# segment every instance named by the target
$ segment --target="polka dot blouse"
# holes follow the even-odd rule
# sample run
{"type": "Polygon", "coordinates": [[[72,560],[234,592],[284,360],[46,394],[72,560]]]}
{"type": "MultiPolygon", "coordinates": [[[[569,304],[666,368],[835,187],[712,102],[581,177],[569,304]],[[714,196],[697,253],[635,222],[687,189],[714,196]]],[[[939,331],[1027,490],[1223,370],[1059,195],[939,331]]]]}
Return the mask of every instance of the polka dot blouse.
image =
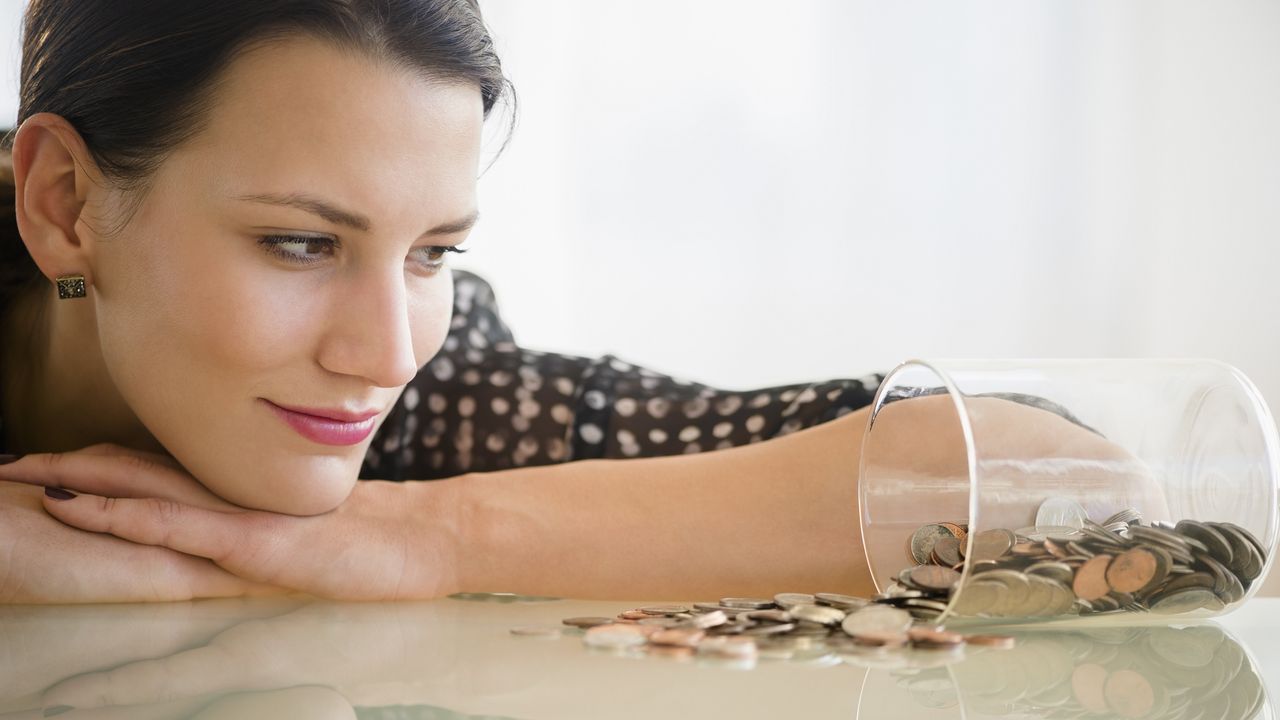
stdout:
{"type": "Polygon", "coordinates": [[[870,404],[884,374],[741,391],[720,389],[659,373],[610,354],[591,358],[522,349],[500,317],[492,287],[477,274],[454,268],[454,305],[451,329],[440,352],[412,379],[372,441],[359,477],[394,480],[437,479],[461,474],[596,458],[630,458],[702,452],[757,442],[829,421],[870,404]]]}

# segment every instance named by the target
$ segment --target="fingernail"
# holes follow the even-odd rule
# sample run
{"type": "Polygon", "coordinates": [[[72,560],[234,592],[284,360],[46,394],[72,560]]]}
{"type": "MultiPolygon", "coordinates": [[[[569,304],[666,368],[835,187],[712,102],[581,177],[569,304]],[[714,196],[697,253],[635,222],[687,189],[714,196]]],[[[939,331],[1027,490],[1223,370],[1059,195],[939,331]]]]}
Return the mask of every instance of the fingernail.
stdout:
{"type": "Polygon", "coordinates": [[[60,705],[43,710],[43,717],[48,717],[65,713],[74,709],[74,706],[60,705]]]}
{"type": "Polygon", "coordinates": [[[12,463],[22,458],[25,454],[0,454],[0,465],[4,465],[12,463]]]}
{"type": "Polygon", "coordinates": [[[77,497],[75,493],[65,490],[66,489],[50,486],[45,486],[45,493],[47,496],[57,500],[68,500],[77,497]]]}

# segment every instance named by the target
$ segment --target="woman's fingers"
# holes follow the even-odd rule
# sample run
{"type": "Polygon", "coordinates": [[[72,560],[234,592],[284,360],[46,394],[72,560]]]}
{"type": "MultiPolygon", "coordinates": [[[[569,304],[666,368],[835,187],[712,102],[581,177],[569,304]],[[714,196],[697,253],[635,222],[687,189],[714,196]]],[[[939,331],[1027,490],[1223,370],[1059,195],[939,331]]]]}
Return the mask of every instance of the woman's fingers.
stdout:
{"type": "Polygon", "coordinates": [[[15,462],[0,466],[0,480],[67,488],[80,492],[124,498],[161,497],[208,509],[232,509],[238,507],[217,497],[180,469],[172,460],[155,454],[139,452],[113,445],[95,445],[84,449],[65,453],[38,453],[25,456],[15,462]]]}
{"type": "MultiPolygon", "coordinates": [[[[233,512],[210,510],[162,498],[128,498],[81,494],[63,500],[47,490],[44,505],[49,514],[68,525],[93,532],[107,533],[135,543],[165,547],[189,555],[207,559],[225,568],[233,564],[238,566],[237,553],[247,547],[254,548],[254,567],[260,571],[276,567],[275,549],[280,545],[273,527],[281,516],[261,512],[240,510],[233,512]]],[[[269,577],[260,576],[249,579],[260,582],[269,582],[269,577]]]]}

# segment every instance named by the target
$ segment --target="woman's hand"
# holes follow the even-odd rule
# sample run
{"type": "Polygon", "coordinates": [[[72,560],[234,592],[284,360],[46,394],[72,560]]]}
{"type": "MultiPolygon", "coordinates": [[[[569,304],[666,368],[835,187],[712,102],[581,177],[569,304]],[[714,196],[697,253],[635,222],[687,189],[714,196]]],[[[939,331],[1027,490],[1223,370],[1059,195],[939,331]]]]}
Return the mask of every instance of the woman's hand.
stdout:
{"type": "Polygon", "coordinates": [[[70,453],[30,455],[0,468],[0,479],[64,488],[78,493],[72,499],[43,498],[44,510],[67,525],[96,533],[106,533],[139,545],[160,547],[213,561],[221,569],[252,584],[275,586],[332,599],[363,600],[437,597],[457,590],[456,538],[457,530],[453,484],[449,481],[402,483],[360,481],[342,506],[322,515],[299,517],[241,508],[215,497],[175,463],[163,457],[107,445],[70,453]]]}
{"type": "Polygon", "coordinates": [[[41,506],[48,501],[39,487],[0,480],[0,604],[174,601],[198,598],[275,594],[283,591],[242,579],[207,560],[166,548],[140,545],[107,535],[84,532],[53,519],[41,506]]]}

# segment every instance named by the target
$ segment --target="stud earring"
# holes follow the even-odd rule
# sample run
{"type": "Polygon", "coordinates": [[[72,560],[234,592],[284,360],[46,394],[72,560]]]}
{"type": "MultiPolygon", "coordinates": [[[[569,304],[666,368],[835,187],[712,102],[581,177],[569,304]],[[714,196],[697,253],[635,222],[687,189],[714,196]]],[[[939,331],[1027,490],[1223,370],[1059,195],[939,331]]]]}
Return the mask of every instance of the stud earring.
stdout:
{"type": "Polygon", "coordinates": [[[56,277],[56,282],[58,291],[59,299],[63,299],[82,298],[86,296],[86,286],[85,279],[83,274],[69,274],[56,277]]]}

